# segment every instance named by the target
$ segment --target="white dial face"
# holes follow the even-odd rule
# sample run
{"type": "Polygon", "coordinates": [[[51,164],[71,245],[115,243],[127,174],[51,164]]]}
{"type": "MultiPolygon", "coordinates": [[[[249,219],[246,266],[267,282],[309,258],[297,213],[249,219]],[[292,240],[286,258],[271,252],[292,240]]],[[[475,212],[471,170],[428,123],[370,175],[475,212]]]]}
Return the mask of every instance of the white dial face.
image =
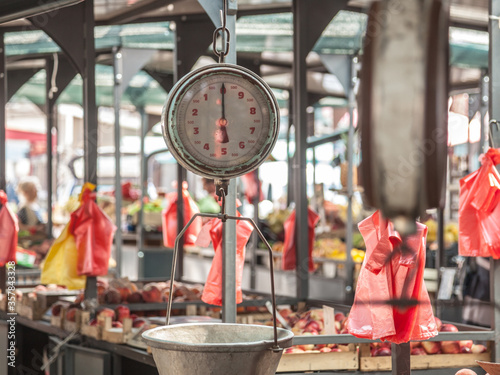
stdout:
{"type": "Polygon", "coordinates": [[[269,142],[270,124],[271,119],[268,100],[261,90],[248,80],[229,73],[218,73],[198,81],[188,88],[183,94],[176,113],[177,130],[179,138],[187,153],[208,166],[218,168],[236,167],[245,163],[251,159],[269,142]]]}

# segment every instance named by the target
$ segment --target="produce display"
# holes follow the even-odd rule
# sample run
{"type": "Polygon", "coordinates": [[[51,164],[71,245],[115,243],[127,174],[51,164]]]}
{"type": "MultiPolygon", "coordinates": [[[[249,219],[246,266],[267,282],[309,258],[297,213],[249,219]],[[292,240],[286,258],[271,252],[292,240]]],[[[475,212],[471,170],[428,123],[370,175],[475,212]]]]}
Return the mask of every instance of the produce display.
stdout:
{"type": "MultiPolygon", "coordinates": [[[[410,342],[411,351],[411,355],[423,355],[446,354],[457,354],[461,353],[465,354],[469,353],[476,354],[487,352],[487,347],[481,344],[476,344],[471,340],[462,340],[460,341],[414,341],[410,342]]],[[[372,357],[381,356],[391,356],[391,343],[387,342],[380,343],[370,343],[370,352],[372,357]]],[[[439,332],[458,332],[458,329],[455,325],[447,323],[443,324],[439,318],[435,318],[439,332]]]]}

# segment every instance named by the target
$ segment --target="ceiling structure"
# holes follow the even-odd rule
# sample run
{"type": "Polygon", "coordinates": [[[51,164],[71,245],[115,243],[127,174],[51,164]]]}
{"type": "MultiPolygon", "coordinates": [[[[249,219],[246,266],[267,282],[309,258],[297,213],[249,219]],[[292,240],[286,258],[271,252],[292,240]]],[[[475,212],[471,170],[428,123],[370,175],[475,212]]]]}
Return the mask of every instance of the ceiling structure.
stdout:
{"type": "MultiPolygon", "coordinates": [[[[113,46],[128,48],[146,48],[159,50],[145,67],[145,71],[172,74],[175,22],[185,17],[205,17],[205,12],[197,0],[94,0],[96,50],[98,54],[96,63],[106,65],[111,65],[110,51],[113,46]]],[[[291,87],[291,80],[293,26],[290,0],[238,0],[237,40],[238,62],[260,65],[260,73],[272,87],[289,91],[291,87]]],[[[452,0],[451,11],[452,27],[450,33],[452,71],[450,75],[454,89],[477,87],[481,76],[481,70],[486,69],[488,62],[488,0],[452,0]]],[[[333,74],[329,74],[321,62],[320,54],[357,54],[361,48],[366,22],[365,12],[371,0],[350,0],[346,11],[341,11],[329,24],[308,59],[308,88],[313,95],[343,97],[344,93],[339,81],[333,74]]],[[[43,68],[45,57],[61,52],[59,48],[44,32],[35,29],[25,18],[0,25],[0,31],[5,32],[6,56],[9,70],[31,67],[43,68]]],[[[109,76],[112,72],[111,66],[102,66],[97,72],[98,104],[105,105],[112,103],[112,80],[109,76]]],[[[165,94],[148,74],[142,72],[134,78],[136,84],[143,82],[151,97],[144,96],[143,101],[163,102],[165,94]]],[[[34,101],[42,100],[43,94],[31,94],[44,85],[45,73],[42,69],[18,92],[34,101]]],[[[61,101],[77,102],[81,100],[77,87],[82,84],[76,78],[61,97],[61,101]]],[[[207,48],[205,63],[210,62],[212,57],[211,49],[207,48]]],[[[127,92],[135,89],[133,80],[127,92]]]]}

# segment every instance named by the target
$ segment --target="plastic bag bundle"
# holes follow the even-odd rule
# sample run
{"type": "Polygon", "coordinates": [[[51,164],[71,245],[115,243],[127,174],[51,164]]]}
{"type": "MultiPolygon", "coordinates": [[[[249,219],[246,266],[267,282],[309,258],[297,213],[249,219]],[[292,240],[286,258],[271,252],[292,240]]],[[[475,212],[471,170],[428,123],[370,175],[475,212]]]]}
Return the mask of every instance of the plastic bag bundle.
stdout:
{"type": "Polygon", "coordinates": [[[18,232],[19,230],[17,217],[11,211],[7,206],[7,201],[8,201],[6,193],[2,190],[0,190],[0,266],[4,267],[6,263],[16,260],[16,252],[18,240],[18,232]]]}
{"type": "MultiPolygon", "coordinates": [[[[215,250],[215,254],[212,263],[201,298],[203,302],[213,305],[222,306],[222,269],[223,265],[222,252],[222,221],[219,219],[210,219],[202,228],[196,242],[197,246],[207,247],[211,241],[215,250]]],[[[236,303],[241,303],[243,299],[241,283],[242,283],[246,246],[254,227],[246,221],[238,220],[236,224],[236,303]]]]}
{"type": "Polygon", "coordinates": [[[70,232],[71,220],[59,236],[52,245],[46,258],[41,273],[41,284],[52,284],[63,285],[70,289],[84,289],[86,282],[86,276],[78,274],[77,268],[78,258],[78,252],[74,236],[70,232]]]}
{"type": "MultiPolygon", "coordinates": [[[[167,203],[165,208],[162,212],[162,224],[163,242],[165,247],[172,248],[175,246],[175,240],[178,234],[177,221],[177,192],[171,192],[166,197],[167,203]]],[[[184,207],[184,225],[186,225],[193,215],[200,212],[198,207],[187,190],[187,184],[183,184],[182,195],[184,207]]],[[[202,226],[201,218],[196,218],[191,224],[184,234],[184,245],[194,245],[202,226]]]]}
{"type": "MultiPolygon", "coordinates": [[[[296,212],[294,209],[285,222],[284,227],[285,236],[283,248],[282,265],[283,270],[296,270],[296,238],[295,234],[296,220],[296,212]]],[[[313,245],[314,247],[315,234],[314,229],[320,219],[319,215],[308,206],[308,237],[309,241],[308,248],[308,269],[310,272],[314,271],[314,265],[312,257],[313,245]]]]}
{"type": "Polygon", "coordinates": [[[78,252],[77,270],[79,275],[94,276],[103,276],[107,274],[114,233],[117,229],[110,219],[97,205],[95,201],[96,194],[91,191],[96,187],[90,184],[85,184],[80,195],[81,206],[71,214],[71,219],[69,229],[70,233],[74,236],[78,252]]]}
{"type": "Polygon", "coordinates": [[[465,256],[471,256],[492,257],[496,259],[500,259],[500,175],[494,165],[500,164],[500,149],[495,149],[491,148],[482,158],[482,165],[479,169],[460,180],[459,217],[459,254],[465,256]]]}
{"type": "Polygon", "coordinates": [[[395,231],[391,222],[383,218],[379,211],[357,225],[365,241],[367,252],[358,279],[355,298],[347,323],[348,332],[356,337],[385,340],[395,343],[401,343],[413,340],[425,340],[438,334],[429,297],[423,279],[425,259],[427,227],[417,222],[417,233],[404,239],[395,231]],[[412,301],[416,303],[398,305],[387,302],[399,300],[412,301]]]}

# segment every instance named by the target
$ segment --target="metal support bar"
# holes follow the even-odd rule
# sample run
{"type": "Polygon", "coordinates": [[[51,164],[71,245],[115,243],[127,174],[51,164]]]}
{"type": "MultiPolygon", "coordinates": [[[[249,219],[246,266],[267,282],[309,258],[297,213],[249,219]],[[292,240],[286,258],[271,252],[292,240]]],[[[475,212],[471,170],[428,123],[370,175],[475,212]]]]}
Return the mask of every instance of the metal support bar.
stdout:
{"type": "MultiPolygon", "coordinates": [[[[5,110],[7,102],[7,91],[6,68],[5,54],[4,33],[0,31],[0,147],[0,189],[6,191],[6,150],[5,146],[6,142],[6,115],[5,110]]],[[[6,290],[7,274],[5,266],[0,268],[0,289],[6,290]]]]}
{"type": "Polygon", "coordinates": [[[123,64],[123,57],[121,51],[119,51],[117,47],[113,47],[113,67],[114,85],[113,96],[114,118],[114,144],[115,148],[114,152],[115,156],[115,220],[117,229],[114,236],[115,250],[116,274],[119,278],[121,275],[121,256],[122,238],[121,221],[122,201],[123,199],[121,185],[121,159],[120,142],[121,138],[120,117],[120,107],[122,92],[123,64]]]}
{"type": "Polygon", "coordinates": [[[346,296],[345,301],[349,304],[353,302],[354,298],[354,263],[350,253],[353,246],[353,229],[354,225],[353,214],[353,206],[352,202],[354,193],[353,173],[354,161],[354,109],[356,106],[356,101],[354,91],[354,81],[356,78],[356,72],[354,68],[354,64],[357,63],[357,58],[355,57],[350,59],[349,69],[350,85],[346,88],[349,100],[349,123],[347,147],[347,162],[348,166],[347,181],[347,198],[348,204],[347,213],[346,236],[346,250],[347,254],[346,261],[346,288],[345,286],[346,296]]]}
{"type": "Polygon", "coordinates": [[[483,70],[481,75],[480,92],[480,115],[481,129],[480,148],[480,152],[486,152],[488,147],[487,140],[487,135],[489,130],[485,122],[486,114],[488,110],[489,92],[488,93],[489,83],[489,76],[487,75],[487,71],[483,70]]]}
{"type": "Polygon", "coordinates": [[[411,350],[410,349],[410,343],[404,343],[400,344],[391,344],[392,350],[392,375],[407,375],[411,374],[410,355],[411,350]]]}
{"type": "Polygon", "coordinates": [[[294,0],[292,4],[294,37],[293,35],[293,80],[294,84],[292,97],[293,103],[293,123],[295,127],[295,156],[293,160],[293,173],[294,195],[296,214],[296,241],[297,261],[296,265],[297,279],[297,296],[299,300],[305,300],[309,294],[308,265],[308,216],[306,166],[307,138],[307,120],[306,107],[308,102],[307,79],[307,67],[306,58],[330,21],[337,13],[347,5],[347,1],[305,0],[294,0]]]}
{"type": "Polygon", "coordinates": [[[47,163],[47,220],[46,230],[48,239],[52,238],[52,227],[53,185],[54,180],[53,158],[53,131],[55,127],[55,105],[50,99],[51,85],[52,87],[51,80],[54,69],[54,62],[48,59],[46,61],[46,97],[45,112],[47,117],[46,126],[46,143],[47,147],[46,151],[47,163]]]}
{"type": "MultiPolygon", "coordinates": [[[[491,18],[489,20],[489,77],[490,81],[489,96],[489,109],[490,119],[500,121],[500,67],[498,62],[500,61],[500,33],[499,20],[491,18]]],[[[490,268],[490,286],[491,300],[495,302],[494,315],[494,320],[492,326],[495,332],[495,344],[492,361],[497,363],[500,359],[500,310],[496,304],[500,301],[500,260],[492,260],[490,268]]],[[[500,0],[489,0],[489,15],[496,17],[500,16],[500,0]]],[[[490,145],[494,147],[500,147],[500,127],[491,131],[490,145]]]]}
{"type": "Polygon", "coordinates": [[[43,1],[23,0],[2,0],[0,8],[0,24],[22,18],[30,17],[35,15],[42,14],[41,18],[44,13],[55,10],[56,11],[60,8],[73,5],[84,0],[47,0],[43,1]]]}
{"type": "MultiPolygon", "coordinates": [[[[84,41],[84,71],[82,75],[83,83],[84,134],[84,180],[97,185],[97,158],[98,136],[98,122],[96,102],[95,67],[94,19],[94,0],[88,0],[84,2],[84,18],[81,25],[83,29],[84,41]]],[[[95,277],[87,277],[85,292],[85,299],[92,299],[97,297],[97,281],[95,277]]]]}

